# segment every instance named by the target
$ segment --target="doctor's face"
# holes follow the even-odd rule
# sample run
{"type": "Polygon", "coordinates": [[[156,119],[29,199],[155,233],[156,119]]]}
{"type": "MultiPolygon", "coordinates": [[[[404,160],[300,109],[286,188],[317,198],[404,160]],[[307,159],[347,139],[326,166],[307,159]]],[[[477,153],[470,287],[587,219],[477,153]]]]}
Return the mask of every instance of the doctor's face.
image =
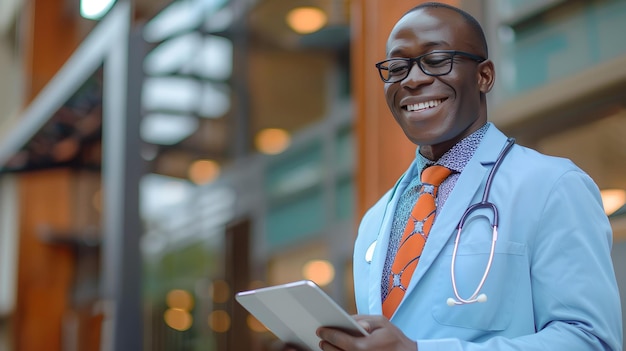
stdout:
{"type": "MultiPolygon", "coordinates": [[[[486,104],[484,94],[490,90],[493,83],[493,64],[489,61],[479,62],[466,56],[455,55],[450,59],[452,66],[450,73],[438,76],[426,75],[414,60],[410,63],[408,74],[403,79],[392,83],[385,83],[384,89],[387,103],[394,117],[408,138],[420,147],[421,154],[434,160],[438,158],[460,140],[482,126],[487,120],[486,104]]],[[[484,58],[486,54],[481,41],[462,16],[452,10],[443,8],[422,8],[407,14],[394,26],[387,43],[387,58],[413,58],[432,52],[443,50],[456,50],[484,58]]],[[[420,63],[428,71],[428,65],[439,65],[438,61],[429,61],[425,59],[420,63]]]]}

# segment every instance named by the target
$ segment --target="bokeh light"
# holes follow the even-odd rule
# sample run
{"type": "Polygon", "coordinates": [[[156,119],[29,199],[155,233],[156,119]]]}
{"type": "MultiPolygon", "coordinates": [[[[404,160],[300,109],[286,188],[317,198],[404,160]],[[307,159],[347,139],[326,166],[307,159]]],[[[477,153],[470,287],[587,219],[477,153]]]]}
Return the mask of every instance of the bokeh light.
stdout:
{"type": "Polygon", "coordinates": [[[325,260],[311,260],[304,265],[302,273],[305,278],[312,281],[321,286],[327,285],[333,280],[335,275],[335,271],[333,265],[329,261],[325,260]]]}
{"type": "Polygon", "coordinates": [[[208,318],[209,325],[212,330],[218,333],[222,333],[226,332],[230,329],[231,319],[229,315],[226,311],[220,310],[216,310],[211,312],[208,318]]]}
{"type": "Polygon", "coordinates": [[[188,173],[189,179],[195,184],[200,185],[207,184],[215,180],[219,176],[220,172],[220,168],[219,164],[215,161],[211,160],[197,160],[191,164],[188,173]]]}
{"type": "Polygon", "coordinates": [[[166,297],[166,302],[169,308],[176,309],[180,309],[185,311],[189,311],[193,308],[194,302],[193,296],[188,291],[180,289],[176,289],[169,292],[166,297]]]}
{"type": "Polygon", "coordinates": [[[256,136],[255,141],[255,145],[258,150],[263,153],[273,155],[278,154],[284,151],[289,146],[291,138],[289,134],[286,130],[277,128],[268,128],[260,131],[256,136]]]}
{"type": "Polygon", "coordinates": [[[626,204],[626,191],[622,189],[606,189],[601,191],[602,200],[606,214],[609,215],[613,213],[619,209],[626,204]]]}
{"type": "Polygon", "coordinates": [[[286,19],[287,23],[291,29],[300,34],[307,34],[315,32],[319,30],[327,24],[327,14],[320,9],[315,7],[299,7],[291,10],[287,15],[286,19]]]}
{"type": "Polygon", "coordinates": [[[167,325],[173,329],[180,331],[188,330],[191,326],[193,321],[191,314],[187,311],[180,309],[174,308],[170,308],[165,311],[164,315],[164,319],[167,325]]]}
{"type": "Polygon", "coordinates": [[[87,19],[96,20],[101,18],[108,12],[115,2],[115,0],[80,0],[80,12],[81,16],[87,19]]]}
{"type": "Polygon", "coordinates": [[[247,324],[250,329],[255,332],[262,333],[262,332],[266,332],[269,330],[259,321],[253,316],[252,315],[248,315],[247,320],[247,324]]]}

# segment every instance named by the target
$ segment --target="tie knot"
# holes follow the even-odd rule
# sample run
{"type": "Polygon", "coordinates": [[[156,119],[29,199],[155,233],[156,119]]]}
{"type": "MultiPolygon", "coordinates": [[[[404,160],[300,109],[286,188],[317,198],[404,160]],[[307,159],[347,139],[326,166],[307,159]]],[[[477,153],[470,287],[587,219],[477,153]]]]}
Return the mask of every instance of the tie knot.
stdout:
{"type": "Polygon", "coordinates": [[[450,175],[452,171],[448,168],[443,166],[437,165],[432,166],[428,167],[422,171],[421,178],[421,182],[424,183],[430,184],[434,186],[438,186],[450,175]]]}

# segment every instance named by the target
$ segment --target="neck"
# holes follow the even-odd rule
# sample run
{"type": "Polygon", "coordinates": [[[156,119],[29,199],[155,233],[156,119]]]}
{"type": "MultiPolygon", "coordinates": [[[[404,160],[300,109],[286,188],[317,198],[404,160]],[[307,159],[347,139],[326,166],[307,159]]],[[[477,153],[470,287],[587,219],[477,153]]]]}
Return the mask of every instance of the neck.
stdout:
{"type": "Polygon", "coordinates": [[[488,122],[485,120],[472,126],[461,133],[456,137],[444,142],[433,145],[419,145],[419,152],[422,156],[431,161],[435,162],[439,160],[443,155],[451,149],[458,143],[462,140],[475,132],[484,126],[488,122]]]}

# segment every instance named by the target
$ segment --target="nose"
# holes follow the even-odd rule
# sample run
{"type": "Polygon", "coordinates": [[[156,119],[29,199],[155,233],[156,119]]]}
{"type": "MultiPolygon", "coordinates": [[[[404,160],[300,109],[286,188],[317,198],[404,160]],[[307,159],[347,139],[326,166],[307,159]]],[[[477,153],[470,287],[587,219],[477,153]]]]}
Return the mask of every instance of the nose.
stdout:
{"type": "Polygon", "coordinates": [[[401,82],[402,86],[405,86],[409,88],[416,88],[422,85],[432,83],[433,77],[424,73],[420,67],[417,61],[413,61],[411,66],[407,75],[401,82]]]}

